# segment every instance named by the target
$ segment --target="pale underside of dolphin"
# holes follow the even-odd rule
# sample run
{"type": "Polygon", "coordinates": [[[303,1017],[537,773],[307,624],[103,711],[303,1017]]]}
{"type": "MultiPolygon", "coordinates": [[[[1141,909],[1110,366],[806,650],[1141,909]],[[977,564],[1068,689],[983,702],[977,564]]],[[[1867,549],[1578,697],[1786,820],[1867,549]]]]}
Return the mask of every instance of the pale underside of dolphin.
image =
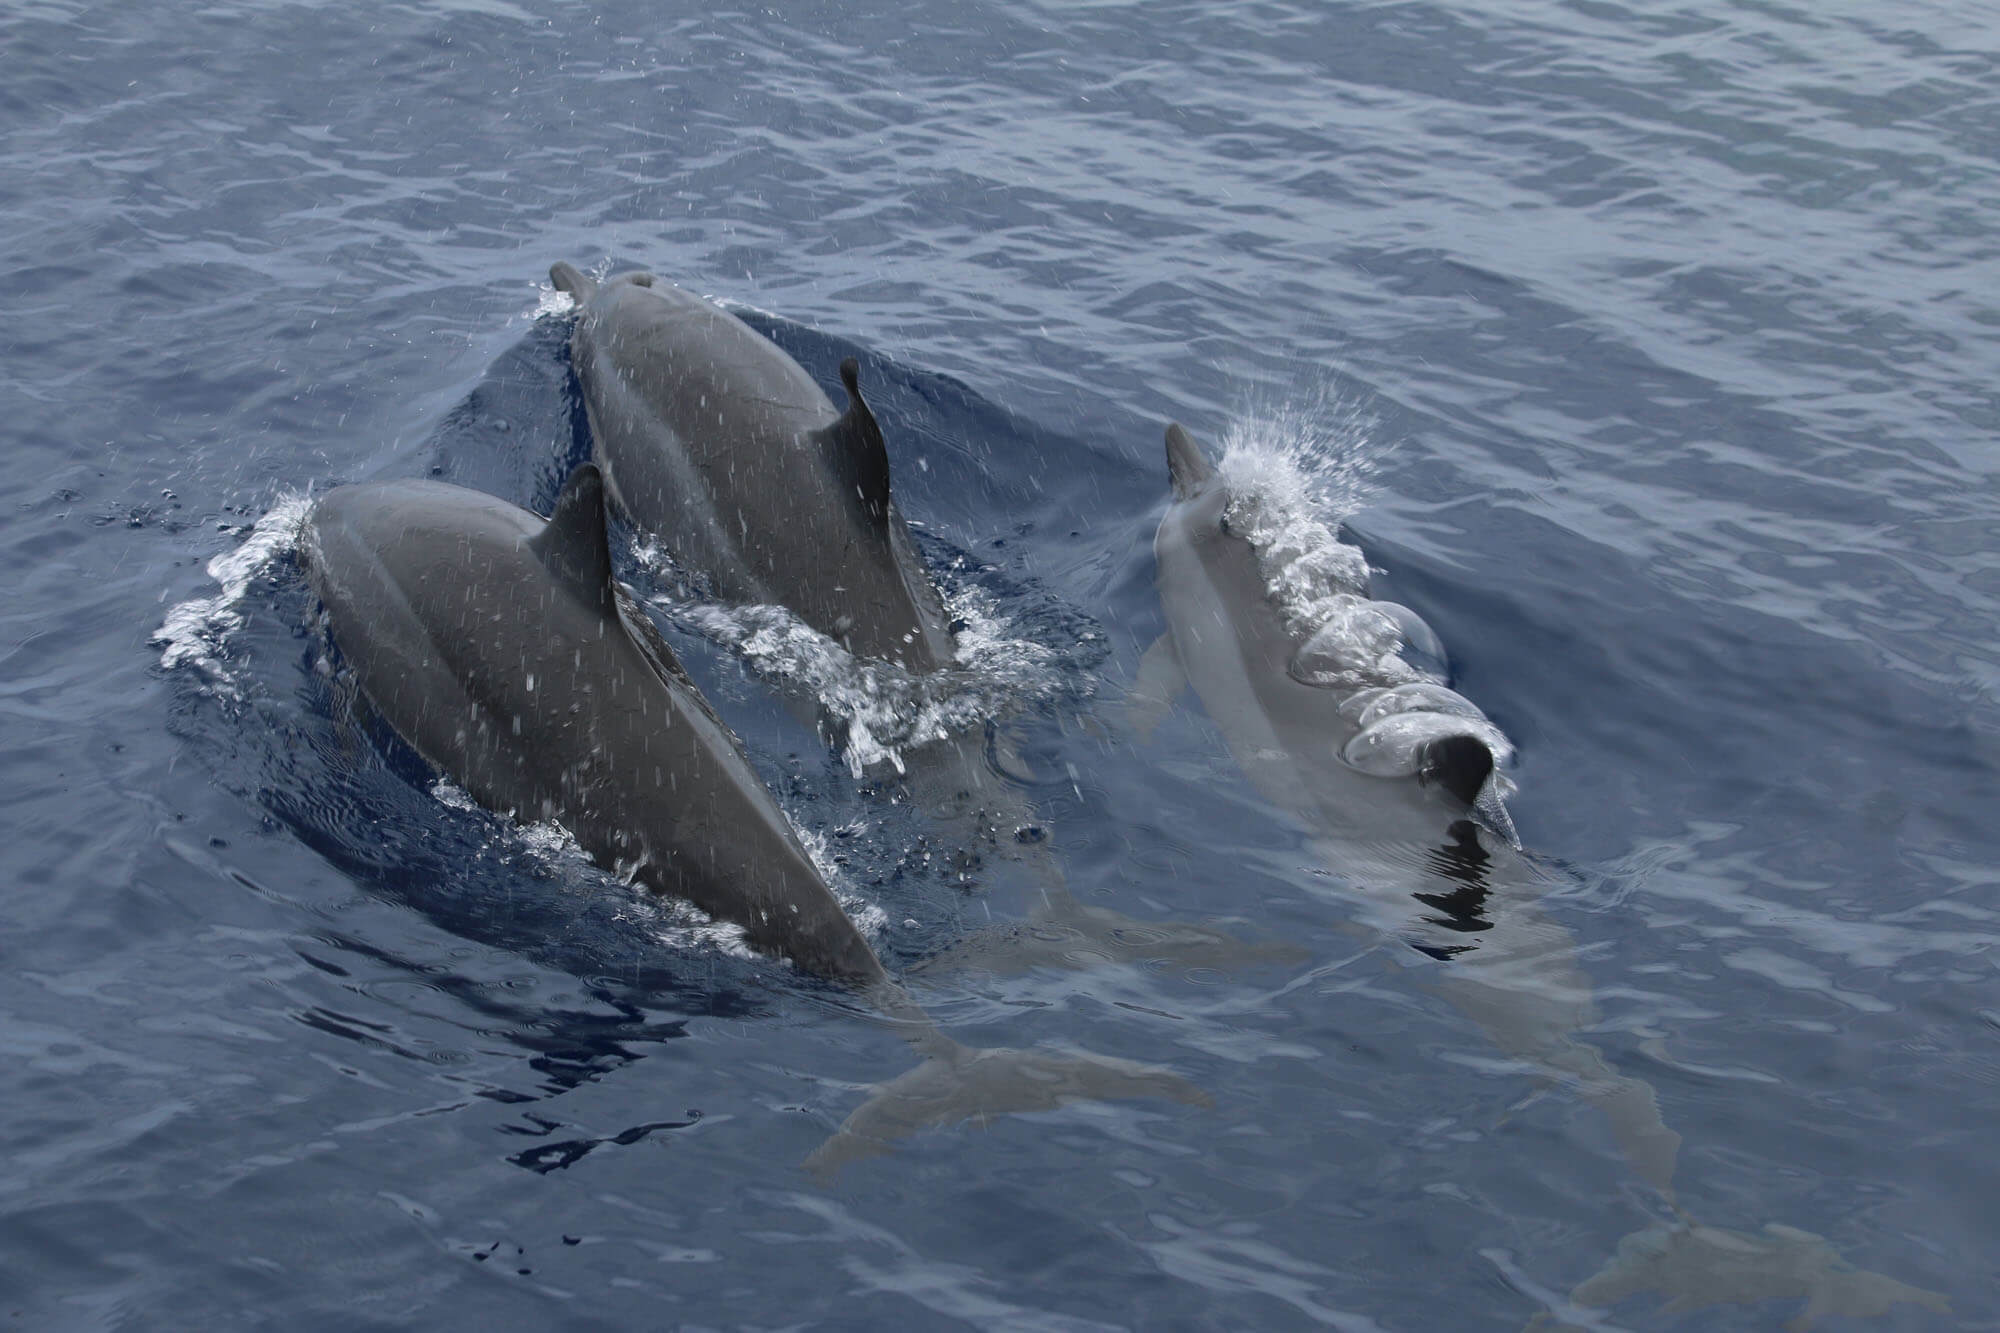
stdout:
{"type": "MultiPolygon", "coordinates": [[[[1443,962],[1433,988],[1468,1016],[1497,1047],[1562,1084],[1603,1114],[1637,1173],[1672,1203],[1680,1136],[1663,1123],[1654,1088],[1617,1071],[1582,1034],[1597,1021],[1592,987],[1577,959],[1576,940],[1535,906],[1552,881],[1508,839],[1466,817],[1493,773],[1493,730],[1473,727],[1454,738],[1452,717],[1439,718],[1413,757],[1417,783],[1375,777],[1346,762],[1358,730],[1348,691],[1309,683],[1298,664],[1303,644],[1272,603],[1267,577],[1250,542],[1230,530],[1228,486],[1183,427],[1167,430],[1166,451],[1174,497],[1155,535],[1157,579],[1169,630],[1144,657],[1127,703],[1138,730],[1148,731],[1184,690],[1197,696],[1245,776],[1272,806],[1296,820],[1317,857],[1352,890],[1343,898],[1387,937],[1407,939],[1443,962]]],[[[1800,1328],[1826,1313],[1872,1314],[1897,1300],[1941,1305],[1940,1297],[1843,1264],[1819,1236],[1775,1225],[1759,1238],[1700,1225],[1682,1214],[1680,1225],[1641,1232],[1571,1298],[1577,1306],[1606,1303],[1640,1291],[1658,1292],[1677,1310],[1713,1302],[1802,1297],[1808,1303],[1800,1328]]]]}
{"type": "Polygon", "coordinates": [[[522,819],[559,821],[595,861],[651,891],[681,898],[743,929],[751,946],[860,989],[925,1058],[921,1069],[880,1089],[856,1111],[816,1168],[884,1149],[884,1137],[932,1125],[1084,1099],[1146,1095],[1200,1104],[1206,1096],[1168,1071],[1101,1057],[966,1048],[940,1033],[883,967],[839,903],[731,732],[707,703],[644,613],[611,574],[600,476],[587,464],[570,479],[548,521],[485,494],[430,481],[387,482],[338,488],[319,500],[305,524],[300,551],[336,644],[375,711],[408,744],[487,807],[522,819]]]}
{"type": "Polygon", "coordinates": [[[854,653],[928,670],[952,660],[948,619],[891,494],[888,456],[880,429],[860,390],[857,364],[851,357],[840,367],[849,407],[838,412],[809,374],[781,349],[720,306],[640,271],[595,281],[564,262],[550,276],[578,305],[571,355],[593,433],[593,453],[615,504],[638,528],[662,544],[680,566],[727,600],[781,605],[854,653]]]}

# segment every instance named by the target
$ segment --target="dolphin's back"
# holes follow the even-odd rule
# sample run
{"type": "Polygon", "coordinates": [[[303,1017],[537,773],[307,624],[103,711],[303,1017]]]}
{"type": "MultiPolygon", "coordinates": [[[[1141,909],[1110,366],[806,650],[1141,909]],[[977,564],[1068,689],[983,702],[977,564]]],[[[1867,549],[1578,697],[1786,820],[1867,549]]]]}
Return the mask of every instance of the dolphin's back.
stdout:
{"type": "Polygon", "coordinates": [[[686,290],[664,284],[615,283],[594,303],[594,342],[604,344],[623,364],[659,369],[636,386],[657,412],[690,439],[698,438],[725,413],[744,424],[779,435],[800,436],[831,424],[839,414],[805,369],[730,312],[686,290]]]}
{"type": "Polygon", "coordinates": [[[945,618],[901,518],[888,500],[887,463],[879,431],[851,381],[849,411],[841,413],[797,361],[724,309],[645,274],[625,274],[588,289],[572,341],[573,361],[589,414],[596,458],[618,507],[640,528],[661,542],[681,565],[730,600],[781,605],[859,654],[897,659],[924,670],[951,656],[945,618]]]}
{"type": "Polygon", "coordinates": [[[573,544],[551,539],[567,508],[601,546],[603,518],[594,469],[587,469],[590,495],[577,503],[574,480],[549,523],[493,497],[437,483],[399,482],[339,488],[317,503],[302,548],[334,638],[372,704],[405,741],[489,808],[531,820],[558,819],[599,863],[744,927],[752,943],[825,975],[875,980],[880,967],[824,883],[732,735],[685,678],[663,642],[636,637],[607,574],[600,590],[580,582],[573,544]]]}

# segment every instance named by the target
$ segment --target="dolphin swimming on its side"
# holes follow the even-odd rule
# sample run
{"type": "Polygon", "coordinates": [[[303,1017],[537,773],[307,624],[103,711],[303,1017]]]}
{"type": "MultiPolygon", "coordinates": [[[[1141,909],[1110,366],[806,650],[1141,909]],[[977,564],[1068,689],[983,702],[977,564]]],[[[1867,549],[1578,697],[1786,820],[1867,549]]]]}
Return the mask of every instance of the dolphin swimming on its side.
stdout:
{"type": "Polygon", "coordinates": [[[925,1057],[924,1067],[876,1092],[813,1160],[819,1168],[882,1149],[883,1136],[927,1125],[1092,1097],[1163,1096],[1190,1103],[1206,1100],[1193,1086],[1164,1070],[1096,1056],[968,1049],[940,1033],[885,969],[831,891],[734,736],[705,700],[646,615],[612,575],[599,472],[587,464],[573,474],[547,520],[483,493],[435,482],[397,481],[341,487],[320,498],[307,518],[299,550],[335,642],[382,719],[420,754],[487,807],[522,819],[559,821],[595,861],[653,892],[684,898],[716,918],[741,926],[751,946],[862,991],[925,1057]]]}
{"type": "Polygon", "coordinates": [[[879,427],[859,389],[857,361],[849,357],[840,367],[849,407],[839,413],[807,372],[781,349],[718,305],[638,271],[597,281],[560,261],[551,268],[552,282],[578,304],[571,359],[585,400],[597,462],[616,507],[729,600],[782,605],[856,655],[896,661],[914,670],[931,670],[954,656],[947,618],[890,492],[889,460],[879,427]]]}
{"type": "Polygon", "coordinates": [[[1500,1046],[1572,1081],[1610,1116],[1628,1155],[1655,1186],[1669,1191],[1679,1137],[1661,1125],[1651,1089],[1611,1071],[1596,1048],[1573,1037],[1594,1020],[1590,986],[1575,962],[1575,941],[1532,907],[1547,878],[1505,839],[1471,821],[1469,803],[1492,774],[1489,742],[1505,743],[1491,724],[1437,755],[1421,740],[1411,761],[1428,789],[1359,771],[1344,757],[1359,733],[1340,707],[1355,692],[1303,682],[1297,667],[1303,643],[1275,606],[1256,548],[1230,525],[1231,487],[1178,424],[1167,431],[1167,458],[1175,495],[1155,534],[1157,577],[1169,630],[1145,657],[1132,702],[1136,710],[1160,710],[1189,687],[1222,734],[1243,774],[1272,805],[1295,818],[1326,866],[1356,887],[1349,900],[1388,935],[1408,937],[1433,957],[1450,958],[1444,989],[1500,1046]]]}
{"type": "MultiPolygon", "coordinates": [[[[1143,731],[1186,689],[1197,695],[1245,776],[1273,806],[1295,818],[1326,867],[1352,888],[1344,896],[1376,927],[1445,962],[1433,986],[1504,1051],[1567,1085],[1604,1115],[1633,1169],[1672,1204],[1680,1135],[1664,1125],[1654,1088],[1613,1068],[1596,1046],[1578,1036],[1596,1022],[1594,995],[1572,935],[1535,905],[1550,881],[1517,847],[1494,785],[1496,759],[1508,753],[1505,737],[1468,702],[1432,680],[1370,681],[1369,676],[1415,676],[1380,655],[1397,637],[1430,635],[1413,613],[1362,596],[1366,573],[1333,599],[1325,633],[1302,635],[1276,607],[1258,549],[1231,525],[1231,486],[1177,423],[1165,433],[1173,499],[1155,534],[1156,575],[1169,630],[1145,655],[1129,704],[1143,731]],[[1355,617],[1380,615],[1396,632],[1372,637],[1355,617]],[[1384,780],[1384,775],[1417,776],[1421,785],[1384,780]]],[[[1675,1207],[1679,1223],[1630,1236],[1599,1274],[1577,1287],[1573,1301],[1591,1306],[1644,1290],[1667,1296],[1669,1312],[1716,1302],[1805,1297],[1801,1328],[1823,1313],[1872,1314],[1902,1300],[1942,1308],[1941,1297],[1841,1263],[1823,1239],[1791,1228],[1767,1227],[1763,1237],[1702,1226],[1675,1207]]],[[[1324,561],[1335,552],[1301,552],[1324,561]]]]}
{"type": "Polygon", "coordinates": [[[1465,700],[1407,670],[1383,675],[1370,628],[1397,638],[1407,625],[1428,640],[1430,631],[1406,609],[1350,593],[1335,600],[1349,604],[1320,633],[1302,634],[1276,608],[1256,548],[1230,527],[1231,490],[1178,423],[1167,430],[1166,451],[1174,498],[1155,535],[1158,581],[1170,628],[1142,663],[1142,688],[1157,696],[1190,683],[1224,730],[1257,785],[1285,793],[1284,804],[1315,806],[1315,824],[1342,829],[1358,816],[1366,823],[1353,831],[1379,841],[1386,820],[1411,812],[1402,833],[1428,842],[1440,827],[1438,808],[1464,812],[1481,800],[1500,758],[1510,753],[1503,736],[1465,700]],[[1439,802],[1393,802],[1380,790],[1384,773],[1411,775],[1443,797],[1439,802]]]}

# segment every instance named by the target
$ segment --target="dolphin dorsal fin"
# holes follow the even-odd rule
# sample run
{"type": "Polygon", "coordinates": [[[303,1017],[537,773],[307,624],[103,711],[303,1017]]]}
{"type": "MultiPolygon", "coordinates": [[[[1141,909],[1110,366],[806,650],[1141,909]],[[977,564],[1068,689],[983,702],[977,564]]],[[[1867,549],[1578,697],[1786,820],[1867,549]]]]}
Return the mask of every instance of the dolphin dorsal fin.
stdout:
{"type": "Polygon", "coordinates": [[[557,261],[550,269],[551,282],[556,289],[570,295],[578,307],[585,305],[595,296],[598,286],[597,281],[584,274],[574,266],[564,261],[557,261]]]}
{"type": "Polygon", "coordinates": [[[528,544],[550,574],[584,604],[608,611],[613,608],[612,570],[606,525],[603,481],[598,468],[586,463],[576,469],[564,487],[542,532],[530,539],[528,544]]]}
{"type": "Polygon", "coordinates": [[[1213,469],[1188,431],[1178,423],[1172,423],[1167,428],[1165,437],[1168,466],[1174,494],[1177,500],[1185,500],[1192,497],[1206,481],[1213,477],[1213,469]]]}
{"type": "Polygon", "coordinates": [[[840,484],[855,497],[873,522],[886,525],[890,495],[889,462],[881,431],[859,388],[857,359],[848,356],[840,365],[840,374],[850,402],[840,420],[816,433],[840,484]]]}

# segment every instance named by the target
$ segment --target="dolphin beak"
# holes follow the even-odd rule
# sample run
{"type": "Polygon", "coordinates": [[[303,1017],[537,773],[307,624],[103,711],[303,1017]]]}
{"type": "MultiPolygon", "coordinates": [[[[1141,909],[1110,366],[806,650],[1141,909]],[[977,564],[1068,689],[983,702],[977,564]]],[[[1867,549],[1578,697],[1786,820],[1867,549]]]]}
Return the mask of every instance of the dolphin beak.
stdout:
{"type": "Polygon", "coordinates": [[[1176,500],[1183,501],[1193,497],[1215,474],[1190,433],[1177,422],[1167,426],[1165,439],[1168,468],[1176,500]]]}

